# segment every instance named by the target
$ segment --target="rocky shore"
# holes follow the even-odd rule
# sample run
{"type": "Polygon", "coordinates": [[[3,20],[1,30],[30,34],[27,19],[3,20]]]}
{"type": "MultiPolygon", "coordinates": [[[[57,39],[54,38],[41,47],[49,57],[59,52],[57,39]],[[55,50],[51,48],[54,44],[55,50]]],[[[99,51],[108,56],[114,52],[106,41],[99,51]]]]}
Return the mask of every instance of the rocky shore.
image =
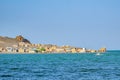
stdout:
{"type": "Polygon", "coordinates": [[[33,44],[28,40],[23,37],[24,36],[19,35],[19,36],[14,37],[16,38],[4,37],[0,36],[0,52],[3,53],[84,53],[88,52],[89,53],[102,52],[106,52],[106,48],[101,48],[98,50],[89,49],[76,47],[68,46],[70,45],[59,46],[51,44],[33,44]]]}

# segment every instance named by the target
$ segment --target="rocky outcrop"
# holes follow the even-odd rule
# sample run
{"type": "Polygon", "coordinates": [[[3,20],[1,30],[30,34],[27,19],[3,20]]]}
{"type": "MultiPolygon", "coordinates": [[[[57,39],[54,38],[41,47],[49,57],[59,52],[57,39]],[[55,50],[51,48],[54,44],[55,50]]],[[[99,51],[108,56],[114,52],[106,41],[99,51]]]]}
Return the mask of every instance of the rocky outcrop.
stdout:
{"type": "Polygon", "coordinates": [[[30,43],[31,42],[23,37],[24,36],[19,35],[18,37],[17,35],[15,39],[20,42],[30,43]]]}
{"type": "Polygon", "coordinates": [[[18,35],[20,36],[16,36],[16,38],[13,38],[0,36],[0,47],[4,47],[2,48],[7,47],[12,47],[14,45],[18,45],[19,41],[20,42],[30,43],[31,42],[23,37],[24,36],[18,35]]]}
{"type": "Polygon", "coordinates": [[[15,39],[20,42],[22,42],[24,38],[20,35],[18,37],[17,35],[15,39]]]}

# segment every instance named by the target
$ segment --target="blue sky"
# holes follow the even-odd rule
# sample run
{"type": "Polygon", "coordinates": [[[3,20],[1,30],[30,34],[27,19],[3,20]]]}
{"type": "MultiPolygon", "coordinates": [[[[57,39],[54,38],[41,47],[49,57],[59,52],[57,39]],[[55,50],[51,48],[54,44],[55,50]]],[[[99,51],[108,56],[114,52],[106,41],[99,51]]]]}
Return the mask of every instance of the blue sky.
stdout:
{"type": "Polygon", "coordinates": [[[94,49],[98,49],[101,47],[107,47],[107,49],[120,49],[120,36],[119,38],[120,32],[120,4],[119,6],[120,0],[0,0],[0,35],[3,36],[15,37],[17,35],[22,35],[33,43],[49,44],[64,45],[68,45],[80,47],[84,47],[94,49]]]}

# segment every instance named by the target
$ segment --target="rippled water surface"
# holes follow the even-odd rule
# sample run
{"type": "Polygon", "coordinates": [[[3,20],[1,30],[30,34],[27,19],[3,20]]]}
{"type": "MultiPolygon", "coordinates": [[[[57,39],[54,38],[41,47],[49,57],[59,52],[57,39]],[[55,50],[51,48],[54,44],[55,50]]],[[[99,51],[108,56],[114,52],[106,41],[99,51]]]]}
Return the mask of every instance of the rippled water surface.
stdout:
{"type": "Polygon", "coordinates": [[[0,54],[0,80],[120,80],[120,51],[112,51],[99,55],[87,53],[83,54],[0,54]]]}

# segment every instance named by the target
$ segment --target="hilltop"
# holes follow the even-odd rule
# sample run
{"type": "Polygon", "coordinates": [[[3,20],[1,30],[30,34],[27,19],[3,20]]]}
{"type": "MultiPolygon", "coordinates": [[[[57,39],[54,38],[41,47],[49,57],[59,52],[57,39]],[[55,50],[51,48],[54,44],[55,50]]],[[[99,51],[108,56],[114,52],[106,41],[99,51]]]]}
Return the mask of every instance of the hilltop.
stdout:
{"type": "Polygon", "coordinates": [[[13,47],[13,45],[16,45],[20,42],[30,43],[31,42],[23,37],[24,36],[18,35],[20,36],[16,36],[15,38],[6,37],[0,36],[0,47],[4,47],[2,48],[9,47],[13,47]]]}

